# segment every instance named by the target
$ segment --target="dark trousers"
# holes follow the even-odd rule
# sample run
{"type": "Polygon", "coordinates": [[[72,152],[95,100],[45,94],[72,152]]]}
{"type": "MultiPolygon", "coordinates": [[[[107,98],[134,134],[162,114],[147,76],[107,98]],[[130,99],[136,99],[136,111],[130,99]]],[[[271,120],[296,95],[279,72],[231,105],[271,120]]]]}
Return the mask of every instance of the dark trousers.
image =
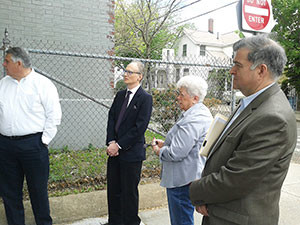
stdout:
{"type": "Polygon", "coordinates": [[[139,225],[141,220],[138,215],[139,201],[138,186],[140,179],[141,169],[142,165],[142,161],[136,162],[128,162],[120,160],[118,156],[116,157],[109,157],[107,167],[107,189],[108,205],[109,219],[108,221],[110,225],[139,225]]]}
{"type": "Polygon", "coordinates": [[[37,134],[32,136],[20,139],[10,139],[0,135],[0,173],[1,197],[3,198],[8,225],[25,225],[23,200],[23,193],[22,191],[25,175],[35,220],[37,225],[51,225],[52,221],[50,214],[47,185],[48,187],[49,167],[48,149],[41,141],[41,134],[37,134]]]}

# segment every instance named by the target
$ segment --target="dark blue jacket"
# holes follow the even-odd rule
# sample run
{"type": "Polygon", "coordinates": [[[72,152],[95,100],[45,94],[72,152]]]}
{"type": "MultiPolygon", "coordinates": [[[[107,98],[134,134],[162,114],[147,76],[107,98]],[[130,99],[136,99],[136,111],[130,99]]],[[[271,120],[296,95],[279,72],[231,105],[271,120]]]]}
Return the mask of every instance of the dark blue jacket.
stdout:
{"type": "Polygon", "coordinates": [[[129,105],[126,110],[122,121],[119,128],[118,132],[115,131],[115,125],[117,121],[123,102],[125,98],[126,90],[119,91],[116,95],[114,99],[113,103],[109,111],[107,130],[106,144],[113,140],[117,142],[121,148],[119,151],[119,159],[131,162],[146,160],[145,148],[144,147],[145,139],[144,134],[146,130],[151,116],[152,108],[152,96],[145,91],[140,87],[135,94],[129,105]]]}

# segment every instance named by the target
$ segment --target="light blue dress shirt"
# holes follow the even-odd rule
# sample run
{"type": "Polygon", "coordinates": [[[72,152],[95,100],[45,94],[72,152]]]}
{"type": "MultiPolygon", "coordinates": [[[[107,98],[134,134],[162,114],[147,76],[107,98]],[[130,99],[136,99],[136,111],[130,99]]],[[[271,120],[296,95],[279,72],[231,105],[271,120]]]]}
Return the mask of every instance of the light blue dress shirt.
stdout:
{"type": "Polygon", "coordinates": [[[206,158],[199,155],[199,151],[213,118],[208,108],[202,103],[197,103],[182,114],[180,118],[167,134],[164,145],[160,150],[160,160],[162,165],[161,186],[168,188],[181,187],[201,177],[202,170],[204,166],[206,158]]]}
{"type": "Polygon", "coordinates": [[[238,109],[235,113],[231,120],[229,122],[226,126],[219,138],[218,140],[222,137],[225,132],[235,120],[246,107],[259,95],[274,84],[273,82],[272,84],[271,84],[255,93],[249,96],[245,97],[241,99],[241,103],[238,109]]]}

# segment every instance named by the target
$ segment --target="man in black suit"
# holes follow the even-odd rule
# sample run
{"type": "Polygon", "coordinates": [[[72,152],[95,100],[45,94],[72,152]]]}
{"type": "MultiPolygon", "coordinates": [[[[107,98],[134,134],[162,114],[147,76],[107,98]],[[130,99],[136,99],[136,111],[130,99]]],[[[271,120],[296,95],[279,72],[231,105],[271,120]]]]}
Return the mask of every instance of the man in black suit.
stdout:
{"type": "Polygon", "coordinates": [[[112,105],[109,111],[107,130],[107,137],[106,142],[107,146],[107,153],[109,156],[107,166],[107,187],[108,211],[109,215],[108,224],[113,225],[139,225],[141,220],[138,215],[138,205],[139,201],[138,194],[138,186],[140,179],[142,165],[142,161],[146,159],[144,144],[145,142],[144,134],[147,128],[151,116],[152,108],[152,96],[143,90],[140,84],[143,77],[143,73],[144,67],[142,63],[138,61],[134,61],[127,66],[124,75],[124,81],[127,86],[127,90],[123,90],[118,92],[115,97],[112,105]]]}

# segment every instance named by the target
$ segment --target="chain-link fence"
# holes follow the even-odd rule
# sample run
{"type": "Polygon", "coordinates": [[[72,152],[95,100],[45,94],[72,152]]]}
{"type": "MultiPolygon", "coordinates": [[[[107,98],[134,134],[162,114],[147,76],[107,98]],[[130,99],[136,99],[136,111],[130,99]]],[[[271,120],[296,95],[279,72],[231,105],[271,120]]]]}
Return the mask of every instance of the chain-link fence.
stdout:
{"type": "MultiPolygon", "coordinates": [[[[3,61],[4,51],[8,46],[19,46],[27,49],[30,54],[33,66],[37,71],[51,79],[58,89],[63,113],[62,122],[58,129],[58,133],[51,143],[52,148],[62,148],[66,146],[72,149],[82,149],[87,147],[91,144],[97,147],[102,147],[105,143],[107,118],[108,111],[117,90],[125,87],[122,81],[122,73],[127,64],[135,59],[99,54],[100,50],[89,47],[68,45],[57,42],[41,41],[21,39],[15,39],[6,33],[2,47],[3,53],[1,61],[3,61]]],[[[208,82],[209,86],[208,93],[204,102],[210,109],[214,116],[218,112],[228,116],[233,109],[235,101],[232,89],[232,79],[228,71],[231,65],[231,59],[217,59],[211,56],[201,57],[190,57],[180,58],[176,57],[173,49],[165,49],[162,55],[162,60],[152,60],[140,59],[146,66],[143,82],[143,87],[152,94],[154,101],[154,107],[149,129],[154,132],[164,134],[175,122],[180,112],[176,102],[176,92],[173,86],[181,77],[190,74],[200,76],[208,82]]]]}

